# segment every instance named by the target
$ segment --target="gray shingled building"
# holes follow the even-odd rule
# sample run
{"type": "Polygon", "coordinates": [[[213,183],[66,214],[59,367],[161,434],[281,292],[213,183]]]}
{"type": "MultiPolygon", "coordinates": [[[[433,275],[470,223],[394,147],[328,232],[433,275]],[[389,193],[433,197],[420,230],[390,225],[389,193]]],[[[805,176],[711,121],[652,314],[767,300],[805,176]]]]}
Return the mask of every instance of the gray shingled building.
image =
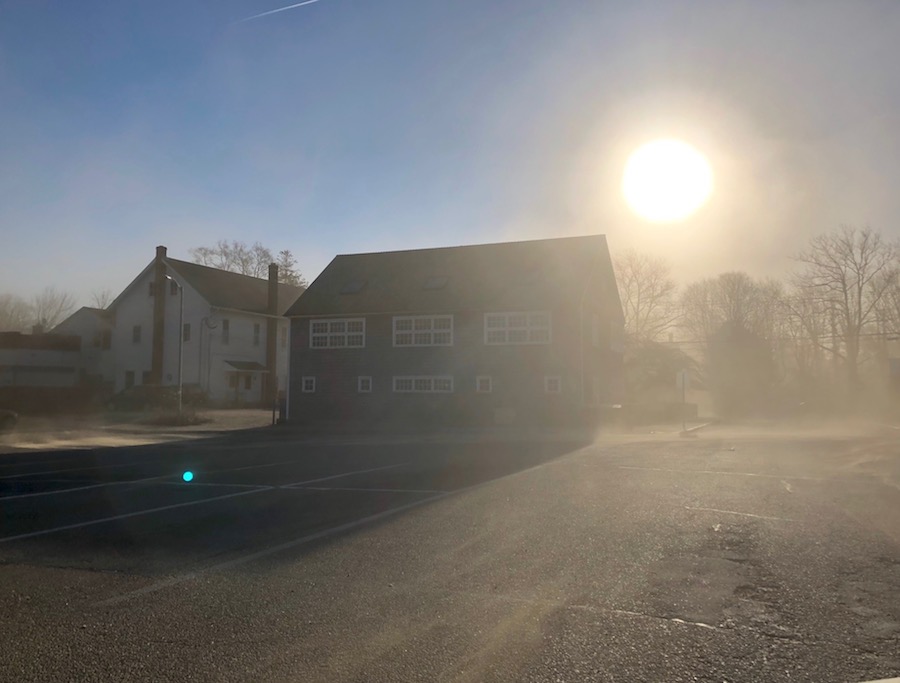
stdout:
{"type": "Polygon", "coordinates": [[[287,312],[291,325],[289,420],[296,424],[314,424],[323,427],[382,426],[415,428],[432,425],[574,423],[595,421],[602,405],[622,400],[622,311],[605,236],[588,236],[507,243],[337,256],[287,312]]]}

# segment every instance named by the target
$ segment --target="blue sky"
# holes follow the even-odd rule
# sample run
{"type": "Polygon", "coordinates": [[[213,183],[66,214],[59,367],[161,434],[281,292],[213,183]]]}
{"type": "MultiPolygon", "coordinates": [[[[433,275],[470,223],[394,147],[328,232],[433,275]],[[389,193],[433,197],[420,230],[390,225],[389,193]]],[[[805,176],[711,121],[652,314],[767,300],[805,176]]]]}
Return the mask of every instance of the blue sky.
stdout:
{"type": "Polygon", "coordinates": [[[0,228],[3,238],[0,291],[29,295],[49,283],[71,290],[85,304],[93,288],[121,289],[151,259],[156,244],[166,244],[174,257],[188,258],[188,248],[227,238],[292,249],[307,277],[314,278],[334,254],[603,232],[614,251],[633,245],[668,258],[682,280],[738,267],[756,274],[777,274],[811,234],[845,223],[867,224],[900,237],[900,77],[900,3],[890,0],[862,2],[782,1],[604,2],[581,0],[328,0],[247,22],[236,20],[289,3],[270,0],[172,1],[0,0],[0,228]],[[646,139],[681,136],[709,156],[717,186],[709,206],[683,224],[665,228],[645,224],[626,210],[618,188],[626,155],[646,139]]]}

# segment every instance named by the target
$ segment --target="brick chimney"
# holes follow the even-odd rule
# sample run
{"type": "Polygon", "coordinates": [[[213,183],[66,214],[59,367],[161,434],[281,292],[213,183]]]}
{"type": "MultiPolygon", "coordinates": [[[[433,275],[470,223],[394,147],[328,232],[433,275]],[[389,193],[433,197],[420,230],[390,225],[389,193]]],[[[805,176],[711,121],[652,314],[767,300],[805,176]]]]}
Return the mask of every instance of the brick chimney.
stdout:
{"type": "Polygon", "coordinates": [[[268,274],[267,311],[268,316],[267,320],[266,351],[266,366],[267,370],[264,395],[263,396],[266,406],[274,405],[278,393],[277,372],[277,350],[279,314],[278,305],[278,265],[272,262],[269,266],[268,274]]]}
{"type": "Polygon", "coordinates": [[[162,386],[164,354],[166,292],[166,267],[165,260],[168,249],[164,246],[157,246],[153,272],[153,320],[151,370],[151,385],[162,386]]]}

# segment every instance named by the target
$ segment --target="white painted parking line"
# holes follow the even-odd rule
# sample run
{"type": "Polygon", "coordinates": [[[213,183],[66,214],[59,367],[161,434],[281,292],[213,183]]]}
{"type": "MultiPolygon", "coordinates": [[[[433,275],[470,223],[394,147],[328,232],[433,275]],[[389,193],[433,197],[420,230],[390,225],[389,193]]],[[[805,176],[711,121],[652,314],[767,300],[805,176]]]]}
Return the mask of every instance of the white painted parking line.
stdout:
{"type": "Polygon", "coordinates": [[[86,521],[18,535],[0,538],[0,543],[3,543],[46,535],[68,530],[90,526],[179,508],[210,503],[221,500],[263,492],[272,491],[271,487],[263,489],[247,490],[195,501],[191,501],[132,512],[114,516],[86,521]]]}
{"type": "Polygon", "coordinates": [[[13,475],[0,475],[0,481],[33,476],[41,476],[51,474],[82,471],[92,471],[144,465],[158,463],[157,460],[149,461],[122,463],[111,465],[99,465],[84,467],[80,467],[56,470],[41,470],[25,473],[13,475]]]}
{"type": "Polygon", "coordinates": [[[777,521],[796,522],[798,521],[793,519],[760,515],[749,513],[734,511],[703,507],[684,506],[687,510],[714,512],[716,513],[727,514],[742,516],[753,518],[777,521]]]}
{"type": "Polygon", "coordinates": [[[135,482],[108,482],[68,488],[12,495],[0,496],[0,502],[17,499],[57,495],[105,487],[118,484],[124,484],[133,483],[135,482]]]}
{"type": "Polygon", "coordinates": [[[667,472],[685,474],[701,474],[724,475],[782,479],[806,480],[811,481],[820,481],[825,480],[821,477],[797,476],[792,475],[756,473],[747,472],[731,471],[700,470],[669,468],[643,467],[639,466],[618,466],[619,469],[631,470],[648,471],[667,472]]]}
{"type": "Polygon", "coordinates": [[[302,486],[345,477],[354,475],[386,470],[399,467],[408,463],[398,463],[390,465],[354,471],[337,474],[318,478],[281,485],[279,488],[290,488],[302,486]]]}
{"type": "Polygon", "coordinates": [[[145,594],[152,593],[184,582],[209,572],[217,572],[254,561],[261,558],[357,528],[445,497],[451,494],[444,493],[399,506],[362,518],[317,532],[249,554],[238,557],[198,571],[176,576],[124,594],[96,603],[100,607],[111,606],[145,594]]]}
{"type": "MultiPolygon", "coordinates": [[[[173,577],[115,597],[96,603],[100,607],[116,605],[131,599],[172,587],[206,574],[225,570],[269,556],[276,553],[348,531],[420,506],[452,496],[476,490],[493,484],[502,480],[515,478],[560,463],[562,458],[542,463],[450,492],[439,494],[386,510],[382,512],[327,529],[249,554],[195,571],[173,577]]],[[[584,449],[580,449],[568,455],[580,452],[584,449]]]]}
{"type": "Polygon", "coordinates": [[[362,492],[375,492],[398,493],[444,494],[451,492],[440,490],[403,489],[385,488],[361,488],[339,487],[325,487],[303,486],[293,486],[289,489],[298,490],[333,491],[362,492]]]}

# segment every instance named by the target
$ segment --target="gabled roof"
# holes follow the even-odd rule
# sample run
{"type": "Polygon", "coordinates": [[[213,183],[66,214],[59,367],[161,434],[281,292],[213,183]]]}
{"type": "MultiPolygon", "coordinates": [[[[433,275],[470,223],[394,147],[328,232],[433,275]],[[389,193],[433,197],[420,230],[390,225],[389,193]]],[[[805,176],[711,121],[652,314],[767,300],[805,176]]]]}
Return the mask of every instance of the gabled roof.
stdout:
{"type": "MultiPolygon", "coordinates": [[[[171,258],[165,258],[167,265],[211,305],[216,307],[263,314],[267,313],[268,280],[257,278],[171,258]]],[[[303,288],[285,284],[278,284],[278,314],[282,316],[303,292],[303,288]]]]}
{"type": "Polygon", "coordinates": [[[95,307],[83,306],[71,314],[66,318],[55,326],[52,331],[55,332],[67,329],[76,319],[86,315],[90,315],[107,322],[111,320],[112,316],[110,309],[103,309],[95,307]]]}
{"type": "Polygon", "coordinates": [[[336,256],[321,274],[286,313],[291,316],[478,310],[530,310],[553,307],[564,301],[579,301],[590,273],[599,274],[605,288],[614,297],[615,309],[620,307],[605,235],[586,236],[491,244],[336,256]]]}

